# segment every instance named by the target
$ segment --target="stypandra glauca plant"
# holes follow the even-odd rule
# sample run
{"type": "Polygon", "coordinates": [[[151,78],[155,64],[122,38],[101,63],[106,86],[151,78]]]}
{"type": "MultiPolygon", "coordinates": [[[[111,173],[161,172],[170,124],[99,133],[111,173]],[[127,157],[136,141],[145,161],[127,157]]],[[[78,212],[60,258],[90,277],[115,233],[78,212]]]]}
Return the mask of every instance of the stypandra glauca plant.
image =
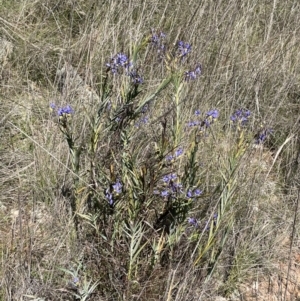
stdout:
{"type": "MultiPolygon", "coordinates": [[[[156,268],[162,265],[170,265],[182,258],[182,254],[178,254],[183,237],[188,236],[193,260],[195,266],[207,266],[207,280],[212,275],[235,219],[228,214],[235,198],[234,194],[237,187],[237,172],[240,160],[244,153],[244,144],[243,129],[239,129],[238,147],[220,173],[220,180],[213,192],[205,191],[205,180],[209,175],[210,170],[202,166],[201,158],[206,151],[205,146],[210,141],[216,140],[214,127],[218,126],[219,112],[215,107],[205,113],[184,103],[190,86],[200,77],[202,71],[200,63],[191,61],[192,45],[182,40],[169,42],[164,32],[153,30],[143,40],[124,52],[118,52],[107,59],[102,75],[98,101],[94,104],[73,109],[70,104],[60,108],[52,103],[51,108],[57,112],[60,130],[64,135],[69,150],[73,182],[70,199],[78,239],[90,241],[99,256],[96,263],[100,268],[101,277],[112,279],[111,270],[105,267],[112,262],[123,282],[127,298],[139,291],[140,283],[146,280],[156,268]],[[188,113],[194,109],[194,120],[188,122],[188,113]],[[147,78],[150,68],[155,70],[153,78],[147,78]],[[218,197],[214,203],[208,204],[212,197],[218,197]],[[199,218],[192,216],[197,210],[199,218]]],[[[113,286],[102,288],[112,293],[113,286]]]]}

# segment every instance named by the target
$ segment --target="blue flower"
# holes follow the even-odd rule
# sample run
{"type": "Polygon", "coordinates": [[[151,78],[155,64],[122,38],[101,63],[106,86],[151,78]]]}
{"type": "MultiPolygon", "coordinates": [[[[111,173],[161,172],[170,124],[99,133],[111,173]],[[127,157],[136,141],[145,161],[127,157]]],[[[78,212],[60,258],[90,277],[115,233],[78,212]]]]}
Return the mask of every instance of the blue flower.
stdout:
{"type": "Polygon", "coordinates": [[[167,155],[166,158],[167,161],[171,161],[175,158],[171,155],[167,155]]]}
{"type": "Polygon", "coordinates": [[[148,109],[148,104],[147,104],[143,106],[141,110],[142,113],[146,113],[148,109]]]}
{"type": "Polygon", "coordinates": [[[198,116],[201,114],[200,110],[195,110],[195,115],[198,116]]]}
{"type": "Polygon", "coordinates": [[[106,66],[110,69],[112,73],[118,73],[118,72],[120,68],[124,68],[128,69],[131,65],[128,58],[126,54],[122,53],[117,53],[111,60],[111,62],[106,64],[106,66]]]}
{"type": "Polygon", "coordinates": [[[165,183],[169,182],[170,178],[169,175],[165,175],[162,179],[164,183],[165,181],[165,183]]]}
{"type": "Polygon", "coordinates": [[[180,148],[175,151],[175,156],[178,157],[183,154],[183,148],[180,148]]]}
{"type": "MultiPolygon", "coordinates": [[[[164,158],[168,161],[176,160],[175,159],[183,154],[183,148],[177,148],[179,149],[175,150],[174,156],[172,155],[168,155],[164,158]]],[[[173,175],[174,177],[174,174],[173,175]]]]}
{"type": "Polygon", "coordinates": [[[162,32],[160,31],[158,32],[152,29],[152,34],[150,38],[150,42],[156,49],[157,47],[158,53],[164,53],[166,49],[165,45],[164,44],[164,40],[166,37],[166,35],[162,32]]]}
{"type": "Polygon", "coordinates": [[[167,197],[169,194],[170,193],[166,190],[165,190],[161,192],[161,196],[163,197],[167,197]]]}
{"type": "Polygon", "coordinates": [[[205,126],[206,128],[210,127],[210,126],[214,121],[216,119],[219,117],[219,111],[215,109],[213,110],[211,110],[206,113],[206,118],[203,122],[202,125],[203,126],[199,129],[204,130],[205,126]]]}
{"type": "Polygon", "coordinates": [[[188,217],[188,223],[193,226],[197,227],[198,226],[198,222],[196,218],[190,217],[188,217]]]}
{"type": "Polygon", "coordinates": [[[194,71],[197,75],[201,75],[202,73],[202,68],[200,64],[198,64],[195,69],[194,71]]]}
{"type": "Polygon", "coordinates": [[[65,114],[72,114],[73,113],[73,109],[68,105],[64,108],[65,114]]]}
{"type": "Polygon", "coordinates": [[[158,33],[153,30],[152,31],[152,36],[150,38],[150,42],[155,45],[157,46],[161,46],[162,40],[166,38],[166,34],[165,34],[162,32],[158,32],[158,33]]]}
{"type": "Polygon", "coordinates": [[[136,70],[132,70],[134,71],[131,71],[127,74],[132,80],[134,84],[142,84],[144,81],[142,77],[138,74],[136,70]]]}
{"type": "Polygon", "coordinates": [[[234,112],[234,113],[230,118],[232,122],[242,123],[240,124],[244,125],[247,122],[249,117],[251,114],[252,113],[248,110],[243,109],[239,109],[234,112]]]}
{"type": "Polygon", "coordinates": [[[195,80],[197,77],[197,75],[201,75],[201,65],[198,64],[194,70],[188,71],[185,72],[185,80],[187,81],[191,80],[195,80]]]}
{"type": "Polygon", "coordinates": [[[170,194],[179,193],[177,192],[182,192],[182,184],[180,183],[175,182],[174,180],[178,178],[177,177],[176,174],[171,174],[163,176],[162,180],[164,183],[165,188],[166,186],[166,190],[165,190],[160,193],[162,197],[163,196],[166,196],[170,194]]]}
{"type": "Polygon", "coordinates": [[[109,204],[109,205],[113,205],[114,202],[112,193],[110,193],[109,189],[107,189],[105,195],[106,198],[109,204]]]}
{"type": "Polygon", "coordinates": [[[149,118],[150,117],[146,116],[141,119],[141,123],[145,123],[144,124],[148,123],[149,119],[149,118]]]}
{"type": "Polygon", "coordinates": [[[170,182],[169,186],[173,193],[183,192],[182,191],[182,184],[180,183],[170,182]]]}
{"type": "Polygon", "coordinates": [[[116,55],[115,60],[116,64],[121,65],[123,68],[128,62],[128,58],[125,54],[121,53],[120,53],[116,55]]]}
{"type": "Polygon", "coordinates": [[[263,132],[259,134],[256,140],[256,144],[261,144],[266,140],[267,136],[265,132],[263,132]]]}
{"type": "Polygon", "coordinates": [[[189,122],[188,122],[187,126],[190,127],[196,126],[200,124],[198,121],[191,121],[189,122]]]}
{"type": "Polygon", "coordinates": [[[194,192],[194,196],[199,196],[203,193],[202,190],[198,189],[197,188],[194,192]]]}
{"type": "Polygon", "coordinates": [[[191,80],[195,80],[196,79],[196,75],[194,71],[186,71],[185,74],[185,80],[187,81],[191,80]]]}
{"type": "Polygon", "coordinates": [[[59,110],[58,108],[57,114],[58,112],[58,116],[63,116],[64,112],[64,111],[61,107],[59,110]]]}
{"type": "Polygon", "coordinates": [[[149,117],[147,116],[142,117],[138,122],[136,122],[135,126],[138,127],[143,124],[144,124],[148,123],[149,119],[149,117]]]}
{"type": "Polygon", "coordinates": [[[170,180],[173,180],[177,178],[176,174],[172,173],[174,174],[170,174],[169,176],[170,180]]]}
{"type": "Polygon", "coordinates": [[[186,43],[182,41],[178,41],[177,46],[180,58],[181,57],[185,57],[187,54],[191,52],[192,46],[188,43],[186,43]]]}
{"type": "Polygon", "coordinates": [[[68,104],[67,106],[60,108],[57,110],[57,113],[59,117],[68,116],[74,113],[74,111],[68,104]]]}
{"type": "Polygon", "coordinates": [[[122,191],[122,185],[118,179],[116,183],[112,185],[113,188],[115,193],[118,194],[120,194],[122,191]]]}
{"type": "Polygon", "coordinates": [[[215,109],[216,110],[211,110],[206,113],[207,117],[211,117],[211,118],[215,119],[219,117],[219,111],[215,109]]]}
{"type": "Polygon", "coordinates": [[[256,135],[255,144],[262,144],[266,141],[269,136],[269,135],[273,133],[273,130],[271,129],[264,129],[261,131],[256,135]]]}
{"type": "Polygon", "coordinates": [[[193,196],[193,194],[191,190],[188,190],[187,193],[187,195],[185,195],[189,198],[192,198],[193,196]]]}
{"type": "Polygon", "coordinates": [[[186,196],[189,198],[197,197],[201,195],[202,193],[202,191],[201,190],[197,188],[197,190],[196,188],[193,192],[191,189],[188,190],[186,196]]]}

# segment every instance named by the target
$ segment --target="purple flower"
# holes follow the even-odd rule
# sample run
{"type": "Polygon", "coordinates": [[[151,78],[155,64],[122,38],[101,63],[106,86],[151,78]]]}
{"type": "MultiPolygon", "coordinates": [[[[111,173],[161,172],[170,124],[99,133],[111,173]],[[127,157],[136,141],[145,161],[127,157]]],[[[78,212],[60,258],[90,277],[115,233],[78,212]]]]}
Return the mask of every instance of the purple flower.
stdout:
{"type": "Polygon", "coordinates": [[[187,126],[190,127],[196,126],[200,124],[199,123],[198,121],[192,121],[188,122],[187,126]]]}
{"type": "Polygon", "coordinates": [[[150,42],[156,49],[157,47],[158,53],[164,53],[166,49],[165,45],[164,44],[164,40],[166,37],[166,35],[162,32],[160,31],[158,32],[152,29],[152,34],[150,38],[150,42]]]}
{"type": "Polygon", "coordinates": [[[141,126],[140,125],[148,123],[149,119],[149,117],[145,116],[146,117],[142,117],[135,125],[137,127],[141,126]]]}
{"type": "Polygon", "coordinates": [[[161,196],[163,197],[167,197],[169,194],[170,193],[166,190],[165,190],[161,192],[161,196]]]}
{"type": "Polygon", "coordinates": [[[142,77],[138,74],[136,70],[134,70],[130,72],[129,71],[128,75],[132,80],[134,84],[142,84],[144,81],[142,77]]]}
{"type": "Polygon", "coordinates": [[[162,179],[164,183],[165,181],[165,183],[169,182],[170,178],[169,175],[165,175],[162,179]]]}
{"type": "Polygon", "coordinates": [[[193,226],[197,227],[198,225],[198,220],[197,222],[196,218],[190,217],[188,217],[188,223],[193,226]]]}
{"type": "Polygon", "coordinates": [[[143,106],[141,110],[142,113],[146,113],[148,109],[148,104],[147,104],[143,106]]]}
{"type": "Polygon", "coordinates": [[[68,114],[72,114],[73,113],[73,109],[68,105],[64,108],[65,113],[68,114]]]}
{"type": "Polygon", "coordinates": [[[205,119],[204,121],[204,125],[206,126],[207,129],[210,125],[211,123],[209,120],[205,119]]]}
{"type": "Polygon", "coordinates": [[[219,111],[215,109],[216,110],[211,110],[206,113],[207,117],[211,117],[211,118],[215,119],[219,117],[219,111]]]}
{"type": "Polygon", "coordinates": [[[201,114],[200,110],[195,110],[195,115],[198,116],[201,114]]]}
{"type": "Polygon", "coordinates": [[[269,136],[269,135],[273,133],[273,130],[271,129],[264,129],[261,131],[256,135],[255,144],[262,144],[266,141],[269,136]]]}
{"type": "Polygon", "coordinates": [[[178,41],[177,45],[178,51],[180,57],[184,57],[189,53],[190,53],[192,48],[190,44],[188,43],[186,43],[182,41],[178,41]]]}
{"type": "Polygon", "coordinates": [[[125,54],[121,53],[119,53],[119,55],[118,53],[114,59],[114,62],[118,65],[122,66],[123,68],[127,63],[128,65],[128,58],[125,54]]]}
{"type": "Polygon", "coordinates": [[[110,69],[112,73],[118,73],[118,72],[120,68],[124,68],[128,69],[131,65],[127,56],[123,53],[117,53],[111,60],[111,62],[106,64],[106,66],[110,69]]]}
{"type": "Polygon", "coordinates": [[[150,38],[150,42],[156,46],[161,46],[162,40],[165,39],[166,35],[162,32],[155,32],[155,30],[152,30],[152,36],[150,38]]]}
{"type": "Polygon", "coordinates": [[[201,195],[202,193],[202,191],[201,190],[197,188],[197,190],[196,188],[193,192],[191,189],[188,190],[186,196],[189,198],[197,197],[201,195]]]}
{"type": "Polygon", "coordinates": [[[118,194],[120,194],[122,191],[122,185],[118,179],[116,183],[112,185],[113,188],[115,193],[118,194]]]}
{"type": "Polygon", "coordinates": [[[169,177],[170,180],[173,180],[177,178],[176,174],[172,173],[174,174],[170,174],[169,177]]]}
{"type": "Polygon", "coordinates": [[[183,148],[180,148],[175,151],[175,156],[178,157],[183,154],[183,148]]]}
{"type": "Polygon", "coordinates": [[[58,116],[63,116],[64,112],[64,111],[61,107],[59,110],[58,108],[57,114],[58,112],[58,116]]]}
{"type": "Polygon", "coordinates": [[[170,185],[170,188],[174,194],[175,193],[182,192],[182,184],[180,183],[170,182],[169,187],[170,185]]]}
{"type": "Polygon", "coordinates": [[[191,80],[195,80],[197,77],[197,75],[201,75],[202,71],[201,66],[199,63],[195,68],[194,70],[188,71],[185,72],[185,80],[187,81],[191,80]]]}
{"type": "Polygon", "coordinates": [[[191,190],[188,190],[187,193],[187,195],[185,195],[189,198],[192,198],[193,196],[193,194],[191,190]]]}
{"type": "Polygon", "coordinates": [[[257,144],[261,144],[266,140],[267,136],[265,132],[263,132],[259,134],[255,142],[257,144]]]}
{"type": "Polygon", "coordinates": [[[198,189],[197,188],[194,192],[194,196],[199,196],[203,193],[202,190],[198,189]]]}
{"type": "Polygon", "coordinates": [[[185,74],[185,80],[187,81],[191,80],[195,80],[196,79],[196,75],[194,71],[186,71],[185,74]]]}
{"type": "Polygon", "coordinates": [[[205,128],[206,126],[206,128],[210,127],[210,126],[214,121],[216,119],[219,117],[219,111],[215,109],[213,110],[211,110],[206,113],[206,119],[203,121],[202,126],[200,129],[200,130],[204,130],[205,128]]]}
{"type": "Polygon", "coordinates": [[[141,119],[141,123],[145,123],[144,124],[148,123],[149,119],[149,118],[150,117],[146,116],[141,119]]]}
{"type": "Polygon", "coordinates": [[[252,113],[248,110],[243,109],[239,109],[234,112],[234,113],[230,118],[232,122],[236,122],[240,123],[244,125],[248,120],[248,119],[251,114],[252,113]]]}
{"type": "Polygon", "coordinates": [[[60,108],[57,110],[57,113],[59,117],[70,115],[74,113],[73,109],[68,105],[67,106],[60,108]]]}
{"type": "Polygon", "coordinates": [[[175,158],[171,155],[167,155],[166,158],[167,161],[171,161],[175,158]]]}
{"type": "Polygon", "coordinates": [[[198,64],[195,69],[194,71],[196,74],[197,75],[201,75],[202,73],[202,68],[200,64],[198,64]]]}
{"type": "MultiPolygon", "coordinates": [[[[174,156],[172,155],[168,155],[164,158],[168,161],[173,161],[171,160],[175,159],[183,154],[183,148],[177,148],[179,149],[175,150],[174,156]]],[[[175,176],[176,178],[176,175],[174,174],[172,175],[171,175],[170,179],[175,176]]]]}
{"type": "Polygon", "coordinates": [[[106,198],[109,204],[109,205],[113,205],[114,202],[112,193],[108,190],[110,189],[107,189],[105,195],[106,198]]]}
{"type": "Polygon", "coordinates": [[[176,182],[173,180],[177,179],[177,178],[176,174],[171,174],[163,176],[162,180],[164,183],[165,188],[166,186],[166,190],[165,190],[160,193],[162,197],[163,196],[166,196],[170,194],[181,192],[182,192],[182,184],[176,182]]]}

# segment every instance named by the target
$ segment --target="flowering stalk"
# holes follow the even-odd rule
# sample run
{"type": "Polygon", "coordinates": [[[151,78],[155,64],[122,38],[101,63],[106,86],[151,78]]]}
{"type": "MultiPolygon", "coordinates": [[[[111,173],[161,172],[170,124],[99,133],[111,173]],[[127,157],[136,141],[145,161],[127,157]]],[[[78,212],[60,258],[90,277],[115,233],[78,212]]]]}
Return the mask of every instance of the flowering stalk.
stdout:
{"type": "Polygon", "coordinates": [[[72,114],[74,114],[74,110],[68,105],[64,107],[57,108],[55,104],[51,104],[50,107],[52,111],[56,111],[59,119],[59,127],[65,138],[67,142],[71,159],[72,171],[74,172],[72,193],[70,199],[71,208],[74,219],[74,222],[77,235],[78,235],[78,224],[79,226],[77,215],[76,193],[77,185],[78,187],[79,177],[80,159],[82,148],[82,144],[76,148],[75,144],[75,140],[73,136],[71,125],[70,125],[72,114]]]}

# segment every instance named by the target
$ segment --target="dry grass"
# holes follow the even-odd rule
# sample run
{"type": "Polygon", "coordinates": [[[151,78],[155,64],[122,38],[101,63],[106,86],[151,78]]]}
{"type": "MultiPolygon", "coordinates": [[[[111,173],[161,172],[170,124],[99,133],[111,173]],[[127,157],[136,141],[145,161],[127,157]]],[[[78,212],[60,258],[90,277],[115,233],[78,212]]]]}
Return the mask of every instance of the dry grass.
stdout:
{"type": "Polygon", "coordinates": [[[217,296],[232,300],[297,300],[298,268],[287,269],[289,265],[297,264],[298,257],[297,192],[299,188],[299,134],[300,56],[299,52],[300,8],[298,1],[200,1],[121,1],[71,0],[7,1],[0,1],[0,190],[0,249],[1,253],[0,284],[0,300],[217,300],[217,296]],[[151,29],[161,30],[167,34],[166,41],[174,55],[176,41],[181,40],[191,43],[193,50],[184,66],[169,59],[170,72],[151,47],[143,45],[137,53],[137,65],[145,80],[139,95],[132,100],[136,109],[173,72],[172,81],[149,102],[149,124],[136,127],[137,117],[124,118],[124,125],[118,127],[107,111],[100,111],[99,104],[110,103],[115,113],[123,104],[127,81],[108,75],[109,84],[105,86],[106,64],[115,53],[123,52],[132,58],[138,45],[151,33],[151,29]],[[160,178],[174,171],[187,187],[200,187],[204,194],[180,212],[169,210],[169,216],[162,218],[167,209],[166,201],[155,194],[155,190],[164,188],[160,178]],[[221,117],[203,134],[186,126],[198,108],[202,113],[218,108],[221,117]],[[70,104],[76,113],[65,128],[48,106],[52,103],[62,106],[70,104]],[[203,68],[200,79],[177,85],[175,76],[200,62],[203,68]],[[250,109],[251,113],[247,126],[240,130],[228,121],[234,111],[240,108],[250,109]],[[120,178],[124,187],[114,207],[108,206],[105,196],[107,188],[120,178]],[[255,136],[263,127],[274,129],[270,138],[262,147],[252,147],[255,136]],[[172,154],[178,147],[183,147],[185,154],[172,164],[165,164],[164,156],[172,154]],[[290,283],[281,281],[273,291],[267,288],[266,281],[291,277],[290,283]],[[187,217],[197,218],[200,226],[196,229],[187,222],[187,217]],[[67,128],[71,130],[74,148],[67,144],[67,128]],[[79,165],[73,151],[81,149],[79,165]],[[206,220],[211,226],[211,231],[204,230],[206,220]],[[214,226],[213,214],[219,212],[214,226]],[[161,231],[163,221],[166,231],[161,231]]]}

